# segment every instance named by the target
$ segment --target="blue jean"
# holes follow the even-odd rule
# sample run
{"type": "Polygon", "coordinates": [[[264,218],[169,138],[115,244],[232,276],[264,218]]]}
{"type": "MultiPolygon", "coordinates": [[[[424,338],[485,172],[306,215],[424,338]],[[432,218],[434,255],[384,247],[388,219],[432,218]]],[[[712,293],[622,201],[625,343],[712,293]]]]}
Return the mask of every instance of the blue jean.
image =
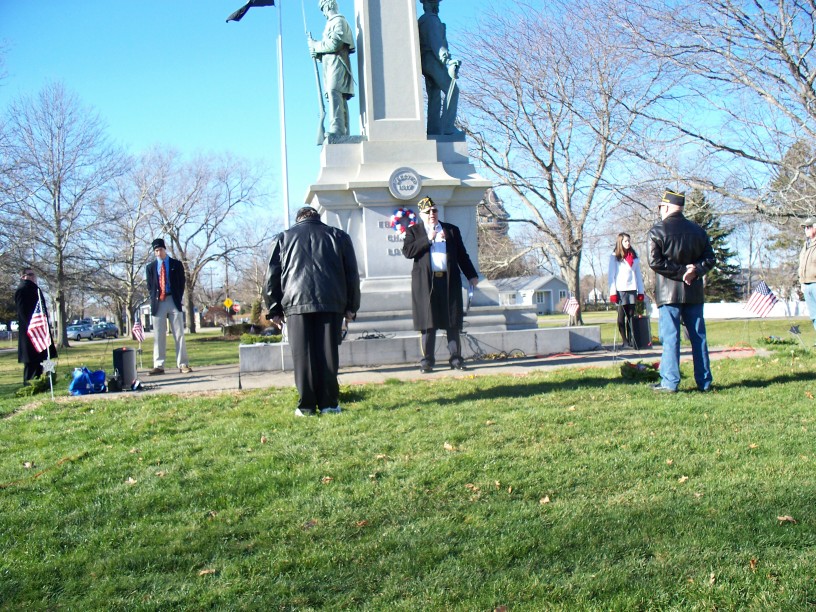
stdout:
{"type": "Polygon", "coordinates": [[[803,284],[802,287],[809,315],[816,329],[816,283],[809,283],[807,284],[803,284]]]}
{"type": "Polygon", "coordinates": [[[705,322],[703,316],[703,304],[667,304],[659,307],[659,331],[662,341],[663,348],[660,367],[661,385],[667,388],[676,390],[680,382],[680,332],[681,318],[688,331],[692,350],[695,379],[698,389],[705,390],[710,388],[712,380],[706,334],[705,322]]]}

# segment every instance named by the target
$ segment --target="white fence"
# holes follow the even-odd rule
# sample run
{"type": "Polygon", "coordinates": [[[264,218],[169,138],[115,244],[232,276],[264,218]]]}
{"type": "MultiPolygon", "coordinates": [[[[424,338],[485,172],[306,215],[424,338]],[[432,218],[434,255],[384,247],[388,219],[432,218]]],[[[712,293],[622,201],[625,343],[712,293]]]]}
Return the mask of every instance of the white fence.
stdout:
{"type": "MultiPolygon", "coordinates": [[[[704,303],[704,318],[708,320],[721,319],[742,319],[759,318],[757,315],[745,309],[745,303],[704,303]]],[[[785,302],[779,301],[774,306],[767,316],[770,317],[809,317],[807,305],[804,301],[791,301],[785,302]]],[[[659,308],[652,308],[651,317],[657,320],[659,308]]]]}

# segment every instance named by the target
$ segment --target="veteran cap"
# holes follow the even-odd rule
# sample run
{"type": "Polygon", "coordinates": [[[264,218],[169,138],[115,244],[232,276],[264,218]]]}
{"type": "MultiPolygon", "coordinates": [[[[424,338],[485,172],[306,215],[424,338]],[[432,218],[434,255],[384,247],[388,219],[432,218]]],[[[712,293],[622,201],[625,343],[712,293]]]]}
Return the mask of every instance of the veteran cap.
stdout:
{"type": "Polygon", "coordinates": [[[152,249],[154,250],[160,248],[165,248],[166,250],[166,246],[164,240],[160,238],[156,238],[152,243],[152,249]]]}
{"type": "Polygon", "coordinates": [[[799,224],[803,227],[809,227],[815,225],[816,225],[816,217],[808,217],[799,224]]]}
{"type": "Polygon", "coordinates": [[[423,197],[418,203],[418,207],[421,213],[425,213],[426,212],[435,206],[433,200],[429,197],[423,197]]]}
{"type": "Polygon", "coordinates": [[[685,203],[685,192],[680,193],[672,191],[667,189],[664,193],[661,202],[681,207],[683,207],[685,203]]]}

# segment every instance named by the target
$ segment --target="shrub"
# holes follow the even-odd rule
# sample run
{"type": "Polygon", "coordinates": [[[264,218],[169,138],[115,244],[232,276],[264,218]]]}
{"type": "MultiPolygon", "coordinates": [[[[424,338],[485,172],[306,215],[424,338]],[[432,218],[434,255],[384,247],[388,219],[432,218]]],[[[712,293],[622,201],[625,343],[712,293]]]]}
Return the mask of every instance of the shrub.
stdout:
{"type": "Polygon", "coordinates": [[[281,342],[282,336],[278,335],[263,336],[255,334],[243,333],[240,338],[240,344],[272,343],[277,343],[281,342]]]}

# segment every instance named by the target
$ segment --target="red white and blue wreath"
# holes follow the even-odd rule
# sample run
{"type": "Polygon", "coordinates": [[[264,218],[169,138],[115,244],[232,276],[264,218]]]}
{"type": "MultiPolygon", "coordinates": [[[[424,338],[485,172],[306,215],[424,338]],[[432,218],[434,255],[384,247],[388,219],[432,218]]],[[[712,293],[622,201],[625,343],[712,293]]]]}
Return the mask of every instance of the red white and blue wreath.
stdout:
{"type": "Polygon", "coordinates": [[[391,217],[390,226],[394,231],[400,234],[405,234],[407,228],[416,225],[417,219],[416,214],[409,208],[397,208],[391,217]]]}

